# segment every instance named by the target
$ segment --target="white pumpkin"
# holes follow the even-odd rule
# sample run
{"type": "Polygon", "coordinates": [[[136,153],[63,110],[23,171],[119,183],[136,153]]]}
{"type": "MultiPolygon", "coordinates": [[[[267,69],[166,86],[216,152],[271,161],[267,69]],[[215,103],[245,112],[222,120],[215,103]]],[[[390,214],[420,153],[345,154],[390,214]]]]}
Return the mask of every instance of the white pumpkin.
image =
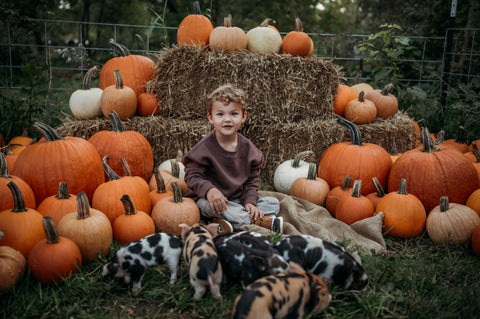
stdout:
{"type": "Polygon", "coordinates": [[[313,154],[313,151],[306,151],[298,154],[295,158],[281,163],[276,169],[274,173],[274,186],[275,190],[282,193],[289,194],[292,183],[298,178],[303,177],[307,178],[309,169],[309,163],[302,159],[313,154]]]}
{"type": "Polygon", "coordinates": [[[169,159],[162,162],[159,166],[159,170],[165,170],[170,172],[171,174],[172,170],[172,161],[173,161],[178,164],[179,170],[179,177],[183,179],[185,175],[185,168],[182,162],[181,162],[183,155],[183,151],[179,150],[175,159],[169,159]]]}
{"type": "Polygon", "coordinates": [[[273,28],[266,26],[259,26],[252,29],[247,32],[248,42],[248,50],[255,53],[260,53],[264,54],[273,53],[277,53],[280,51],[282,44],[282,38],[279,32],[273,28]]]}
{"type": "Polygon", "coordinates": [[[101,106],[101,98],[103,90],[99,88],[91,88],[91,80],[92,76],[97,69],[97,67],[95,66],[88,70],[84,77],[83,84],[83,89],[75,90],[70,97],[69,102],[69,106],[72,113],[76,118],[81,119],[91,119],[102,115],[101,106]]]}

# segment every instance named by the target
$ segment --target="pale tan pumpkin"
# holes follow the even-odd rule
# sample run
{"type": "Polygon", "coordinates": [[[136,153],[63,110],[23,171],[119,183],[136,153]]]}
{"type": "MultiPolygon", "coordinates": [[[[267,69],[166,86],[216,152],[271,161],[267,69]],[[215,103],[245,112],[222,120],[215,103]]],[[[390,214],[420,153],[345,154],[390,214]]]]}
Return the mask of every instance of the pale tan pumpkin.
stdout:
{"type": "MultiPolygon", "coordinates": [[[[1,245],[0,248],[0,294],[4,293],[11,289],[19,279],[23,277],[26,267],[26,260],[23,254],[17,250],[9,246],[1,245]]],[[[0,231],[0,242],[4,235],[3,231],[0,231]]]]}
{"type": "Polygon", "coordinates": [[[330,190],[328,183],[324,180],[316,176],[317,175],[316,164],[310,162],[307,177],[301,177],[296,179],[292,184],[290,190],[290,195],[306,200],[324,207],[327,195],[330,190]]]}
{"type": "Polygon", "coordinates": [[[104,89],[101,98],[101,110],[104,116],[108,118],[111,111],[116,111],[120,119],[125,119],[133,117],[135,115],[137,108],[137,97],[135,91],[131,88],[124,85],[123,79],[119,70],[114,71],[115,84],[107,87],[104,89]]]}
{"type": "Polygon", "coordinates": [[[220,52],[229,53],[233,52],[237,50],[242,50],[247,49],[248,43],[248,38],[245,32],[241,28],[237,27],[232,27],[231,20],[231,16],[229,16],[224,18],[224,26],[219,26],[213,29],[214,30],[210,33],[209,42],[210,49],[215,52],[220,52]]]}

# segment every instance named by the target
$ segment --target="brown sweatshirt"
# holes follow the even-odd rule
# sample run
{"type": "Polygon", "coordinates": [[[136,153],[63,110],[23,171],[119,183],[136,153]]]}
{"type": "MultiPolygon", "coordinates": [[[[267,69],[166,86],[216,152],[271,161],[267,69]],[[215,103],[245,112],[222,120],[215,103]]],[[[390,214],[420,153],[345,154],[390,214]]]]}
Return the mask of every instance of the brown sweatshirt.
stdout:
{"type": "Polygon", "coordinates": [[[230,200],[240,198],[242,206],[248,203],[257,204],[259,184],[259,177],[263,162],[263,156],[260,150],[256,148],[252,142],[243,135],[238,134],[238,142],[236,150],[232,152],[227,151],[219,145],[214,131],[208,134],[191,149],[184,157],[182,161],[185,167],[185,181],[191,191],[186,195],[196,200],[199,198],[206,198],[206,194],[210,188],[216,187],[223,193],[226,198],[230,200]]]}

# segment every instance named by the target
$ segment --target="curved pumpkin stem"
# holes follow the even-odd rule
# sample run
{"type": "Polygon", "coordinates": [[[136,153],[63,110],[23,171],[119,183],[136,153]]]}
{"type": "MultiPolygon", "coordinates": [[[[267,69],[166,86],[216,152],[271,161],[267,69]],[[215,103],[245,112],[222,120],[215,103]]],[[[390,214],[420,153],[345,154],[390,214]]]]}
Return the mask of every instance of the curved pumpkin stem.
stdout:
{"type": "Polygon", "coordinates": [[[423,152],[427,152],[431,153],[436,151],[440,151],[440,149],[436,147],[430,134],[428,128],[424,127],[423,126],[421,130],[422,134],[422,137],[423,147],[421,151],[423,152]]]}
{"type": "Polygon", "coordinates": [[[54,196],[58,199],[67,199],[71,197],[71,196],[69,193],[69,191],[68,186],[66,182],[60,182],[59,184],[59,188],[57,194],[54,196]]]}
{"type": "Polygon", "coordinates": [[[224,17],[224,27],[228,28],[232,26],[232,17],[230,13],[227,17],[224,17]]]}
{"type": "Polygon", "coordinates": [[[47,141],[48,142],[59,140],[66,140],[66,138],[60,136],[54,129],[47,125],[41,122],[35,122],[32,126],[32,128],[41,134],[47,141]]]}
{"type": "Polygon", "coordinates": [[[90,90],[91,88],[91,80],[93,75],[97,70],[98,69],[97,66],[94,66],[88,70],[85,75],[83,81],[83,90],[90,90]]]}
{"type": "Polygon", "coordinates": [[[0,177],[8,178],[12,178],[11,174],[10,176],[8,170],[8,166],[7,164],[5,155],[1,152],[0,153],[0,177]]]}
{"type": "Polygon", "coordinates": [[[121,164],[124,172],[124,176],[132,176],[130,167],[126,159],[125,158],[121,158],[121,164]]]}
{"type": "Polygon", "coordinates": [[[102,164],[105,172],[109,178],[110,181],[120,179],[119,175],[114,171],[111,168],[106,161],[110,158],[106,155],[105,155],[102,160],[102,164]]]}
{"type": "Polygon", "coordinates": [[[362,90],[359,94],[358,101],[361,102],[365,102],[365,92],[363,91],[362,90]]]}
{"type": "Polygon", "coordinates": [[[112,39],[110,39],[109,43],[110,47],[112,47],[115,53],[116,54],[122,57],[125,57],[130,55],[130,53],[126,46],[123,45],[116,42],[112,39]]]}
{"type": "Polygon", "coordinates": [[[442,196],[440,199],[440,210],[441,212],[445,212],[449,210],[449,200],[447,196],[442,196]]]}
{"type": "Polygon", "coordinates": [[[54,244],[59,243],[60,239],[60,237],[54,221],[52,217],[48,216],[46,216],[42,218],[42,223],[43,227],[46,237],[46,242],[49,244],[54,244]]]}
{"type": "Polygon", "coordinates": [[[442,129],[437,133],[436,140],[434,143],[436,145],[444,144],[445,142],[445,131],[442,129]]]}
{"type": "Polygon", "coordinates": [[[338,118],[338,123],[343,126],[347,128],[349,130],[352,137],[352,144],[354,145],[363,146],[360,132],[357,126],[353,123],[343,118],[339,117],[338,118]]]}
{"type": "Polygon", "coordinates": [[[9,188],[13,196],[14,204],[14,208],[10,211],[13,212],[24,212],[28,210],[25,203],[24,198],[20,190],[16,184],[12,181],[10,181],[7,185],[9,188]]]}
{"type": "Polygon", "coordinates": [[[109,114],[109,115],[111,119],[112,128],[112,132],[125,132],[125,129],[116,111],[114,110],[112,110],[109,114]]]}
{"type": "Polygon", "coordinates": [[[120,90],[124,88],[124,84],[122,74],[121,76],[120,70],[114,70],[114,74],[115,86],[116,89],[120,89],[120,90]]]}
{"type": "Polygon", "coordinates": [[[260,27],[266,27],[270,24],[275,24],[276,22],[276,21],[270,18],[266,18],[260,25],[260,27]]]}
{"type": "Polygon", "coordinates": [[[308,156],[312,155],[313,153],[314,152],[309,150],[300,153],[295,156],[293,161],[292,162],[291,167],[294,168],[298,168],[300,165],[300,161],[308,156]]]}
{"type": "Polygon", "coordinates": [[[167,192],[164,180],[157,166],[155,169],[155,176],[157,187],[156,193],[165,193],[167,192]]]}
{"type": "Polygon", "coordinates": [[[480,163],[480,151],[477,149],[473,149],[472,152],[476,159],[476,163],[480,163]]]}
{"type": "Polygon", "coordinates": [[[390,90],[394,87],[392,83],[387,84],[381,91],[381,94],[385,96],[388,96],[390,90]]]}
{"type": "Polygon", "coordinates": [[[352,182],[352,178],[348,175],[346,175],[341,185],[340,186],[341,189],[343,190],[347,190],[349,189],[352,182]]]}
{"type": "Polygon", "coordinates": [[[121,200],[124,206],[126,215],[132,215],[136,214],[136,211],[133,202],[128,194],[126,194],[122,196],[120,200],[121,200]]]}
{"type": "Polygon", "coordinates": [[[401,181],[399,189],[397,192],[398,194],[407,195],[408,195],[406,188],[406,179],[402,178],[401,181]]]}
{"type": "Polygon", "coordinates": [[[355,180],[352,189],[352,197],[356,197],[358,198],[362,196],[361,193],[362,180],[358,179],[360,180],[355,180]]]}
{"type": "Polygon", "coordinates": [[[182,203],[183,201],[183,197],[179,183],[176,181],[175,181],[171,183],[171,184],[173,191],[174,203],[182,203]]]}
{"type": "Polygon", "coordinates": [[[317,176],[317,167],[315,163],[309,163],[309,169],[307,175],[307,179],[310,180],[316,180],[317,176]]]}
{"type": "Polygon", "coordinates": [[[77,205],[77,219],[85,219],[90,217],[90,210],[88,198],[85,192],[81,192],[77,194],[77,201],[76,199],[77,205]]]}
{"type": "Polygon", "coordinates": [[[376,189],[377,193],[377,197],[384,197],[385,195],[384,189],[383,188],[380,184],[377,178],[378,177],[374,177],[373,176],[372,181],[376,189]]]}
{"type": "Polygon", "coordinates": [[[395,139],[396,138],[392,137],[391,150],[391,151],[390,155],[394,156],[398,156],[399,154],[396,144],[395,139]]]}
{"type": "Polygon", "coordinates": [[[194,10],[193,14],[197,15],[201,15],[201,9],[198,1],[195,1],[193,5],[194,10]]]}
{"type": "Polygon", "coordinates": [[[170,159],[171,169],[171,175],[176,178],[179,178],[180,174],[180,167],[177,161],[173,159],[171,161],[170,159]]]}
{"type": "Polygon", "coordinates": [[[295,27],[297,32],[303,32],[303,25],[299,17],[296,17],[295,20],[295,27]]]}

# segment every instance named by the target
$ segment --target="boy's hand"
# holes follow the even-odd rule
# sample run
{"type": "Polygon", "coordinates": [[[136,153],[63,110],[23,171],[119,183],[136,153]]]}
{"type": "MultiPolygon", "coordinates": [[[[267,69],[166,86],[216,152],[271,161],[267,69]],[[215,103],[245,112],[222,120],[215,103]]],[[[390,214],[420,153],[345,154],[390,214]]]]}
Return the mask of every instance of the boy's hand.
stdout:
{"type": "Polygon", "coordinates": [[[260,219],[264,217],[264,211],[259,209],[258,207],[250,203],[248,203],[245,205],[245,209],[250,215],[251,219],[255,220],[260,219]]]}
{"type": "Polygon", "coordinates": [[[212,188],[207,192],[206,197],[209,202],[212,212],[214,212],[219,214],[223,214],[223,213],[227,208],[226,204],[228,201],[224,195],[216,188],[212,188]]]}

